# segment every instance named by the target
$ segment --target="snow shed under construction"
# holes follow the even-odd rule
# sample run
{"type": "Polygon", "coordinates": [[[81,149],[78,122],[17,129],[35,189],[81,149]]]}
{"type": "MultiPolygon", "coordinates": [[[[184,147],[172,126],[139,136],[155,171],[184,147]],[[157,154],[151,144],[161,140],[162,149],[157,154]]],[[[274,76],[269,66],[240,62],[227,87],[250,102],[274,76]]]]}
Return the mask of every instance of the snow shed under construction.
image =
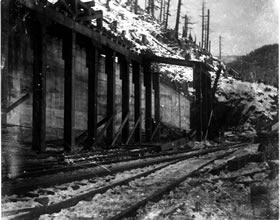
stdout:
{"type": "Polygon", "coordinates": [[[194,129],[199,140],[208,132],[208,123],[211,111],[211,79],[208,72],[209,68],[206,63],[138,53],[133,50],[133,45],[123,37],[117,37],[102,28],[102,11],[94,11],[90,7],[93,2],[84,3],[77,0],[71,0],[66,6],[61,3],[53,5],[46,1],[14,1],[2,1],[2,127],[6,134],[11,136],[18,142],[32,142],[32,149],[38,152],[46,151],[46,144],[53,141],[62,142],[65,150],[71,150],[75,145],[83,143],[87,146],[92,146],[98,142],[102,142],[109,146],[120,144],[161,142],[160,128],[162,124],[180,129],[186,133],[194,129]],[[192,100],[165,83],[160,75],[150,67],[152,63],[163,63],[191,67],[193,71],[193,85],[196,99],[192,100]],[[96,26],[91,23],[92,19],[96,20],[96,26]]]}

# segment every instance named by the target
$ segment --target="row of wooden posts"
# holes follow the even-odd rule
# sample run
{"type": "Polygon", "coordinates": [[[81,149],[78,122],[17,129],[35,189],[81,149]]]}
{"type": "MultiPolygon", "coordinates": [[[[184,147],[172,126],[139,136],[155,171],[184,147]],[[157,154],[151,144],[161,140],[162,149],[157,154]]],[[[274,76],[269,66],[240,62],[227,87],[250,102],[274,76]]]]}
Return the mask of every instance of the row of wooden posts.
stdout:
{"type": "MultiPolygon", "coordinates": [[[[76,43],[82,35],[85,44],[88,73],[88,112],[87,139],[95,143],[100,136],[97,129],[102,123],[97,121],[97,98],[99,59],[101,52],[106,55],[105,66],[105,71],[107,75],[107,123],[102,130],[101,135],[106,130],[106,140],[109,145],[116,143],[116,137],[121,136],[122,143],[128,143],[134,135],[135,142],[141,142],[141,87],[140,72],[143,72],[144,77],[145,95],[145,112],[143,116],[145,123],[145,141],[148,142],[152,139],[157,141],[159,137],[158,126],[160,121],[159,74],[151,72],[151,62],[163,63],[191,67],[194,69],[194,77],[197,78],[199,83],[195,83],[196,96],[200,98],[196,101],[200,106],[198,121],[196,129],[202,130],[202,121],[207,122],[208,110],[204,121],[202,114],[203,110],[202,103],[208,106],[205,101],[208,96],[208,89],[198,89],[203,85],[210,86],[209,81],[202,83],[202,75],[208,78],[207,74],[203,74],[202,66],[206,66],[206,64],[199,62],[147,55],[137,55],[126,48],[81,24],[49,7],[31,2],[23,2],[26,8],[30,10],[29,16],[32,18],[28,24],[30,33],[34,56],[33,65],[33,92],[32,149],[38,151],[44,151],[46,147],[46,57],[46,39],[47,29],[53,25],[57,26],[63,30],[61,35],[63,42],[64,76],[64,142],[65,150],[71,150],[75,144],[75,134],[74,130],[75,118],[75,77],[76,43]],[[114,114],[116,113],[115,104],[116,65],[115,60],[116,55],[119,59],[122,84],[122,119],[121,130],[117,132],[114,131],[114,114]],[[130,77],[132,77],[134,86],[134,109],[129,109],[130,77]],[[134,111],[134,126],[131,132],[129,129],[129,112],[134,111]],[[155,110],[155,119],[156,127],[152,123],[152,102],[154,102],[155,110]],[[129,75],[129,66],[132,65],[132,76],[129,75]],[[153,88],[156,96],[152,101],[152,92],[153,88]],[[201,93],[204,93],[203,98],[201,93]]],[[[7,28],[9,22],[5,23],[3,19],[3,28],[7,28]]],[[[8,14],[8,10],[2,11],[8,14]]],[[[5,50],[6,55],[9,52],[5,50]]]]}
{"type": "MultiPolygon", "coordinates": [[[[149,142],[153,133],[152,126],[152,102],[155,101],[155,122],[159,123],[160,117],[159,86],[159,74],[153,74],[151,70],[151,64],[148,59],[143,65],[134,61],[130,61],[129,58],[117,53],[108,47],[104,49],[106,57],[105,64],[105,72],[107,75],[107,117],[114,117],[116,110],[115,100],[116,68],[115,57],[117,56],[120,63],[120,71],[122,83],[122,121],[124,122],[121,127],[122,131],[120,130],[122,143],[127,143],[128,138],[131,137],[128,120],[130,109],[129,110],[130,86],[130,79],[129,68],[132,63],[132,74],[134,86],[134,95],[135,99],[134,110],[134,119],[136,126],[132,131],[134,131],[135,142],[141,142],[141,120],[138,119],[141,117],[141,76],[140,72],[142,68],[144,75],[145,97],[145,113],[144,117],[145,123],[145,141],[149,142]],[[154,89],[155,95],[155,100],[152,100],[152,89],[154,89]]],[[[37,20],[32,26],[32,38],[34,58],[33,63],[33,124],[32,128],[33,146],[33,150],[40,151],[44,151],[46,147],[46,50],[46,26],[37,20]]],[[[64,34],[63,43],[64,75],[64,142],[65,150],[70,150],[75,144],[75,134],[74,130],[75,118],[75,80],[76,32],[69,30],[64,34]]],[[[86,51],[88,74],[88,117],[87,132],[89,140],[96,140],[98,134],[97,123],[97,96],[100,46],[96,45],[88,38],[86,51]]],[[[117,132],[113,131],[115,127],[114,123],[114,119],[107,125],[106,139],[108,143],[116,142],[114,138],[117,132]]],[[[154,138],[158,140],[158,133],[154,138]]]]}

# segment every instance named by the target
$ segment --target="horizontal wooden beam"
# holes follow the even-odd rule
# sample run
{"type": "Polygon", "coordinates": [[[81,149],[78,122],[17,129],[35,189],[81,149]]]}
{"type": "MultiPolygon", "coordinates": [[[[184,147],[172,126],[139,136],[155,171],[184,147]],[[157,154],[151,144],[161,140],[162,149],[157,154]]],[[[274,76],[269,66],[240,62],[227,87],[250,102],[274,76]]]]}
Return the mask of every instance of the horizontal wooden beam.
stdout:
{"type": "Polygon", "coordinates": [[[103,45],[108,47],[117,52],[124,55],[124,56],[131,57],[131,59],[136,61],[140,63],[142,63],[142,57],[136,53],[122,46],[115,42],[98,32],[91,29],[86,26],[81,24],[66,16],[61,13],[50,7],[45,7],[43,3],[41,2],[36,3],[36,1],[23,1],[24,6],[34,11],[55,22],[80,34],[90,38],[98,42],[103,45]]]}
{"type": "Polygon", "coordinates": [[[64,10],[65,10],[70,14],[73,16],[74,16],[74,13],[67,3],[66,4],[65,0],[60,0],[56,3],[54,4],[59,7],[59,6],[64,8],[64,10]]]}
{"type": "Polygon", "coordinates": [[[90,6],[89,6],[83,2],[79,1],[78,2],[78,6],[79,8],[83,8],[85,10],[90,11],[91,10],[90,6]]]}
{"type": "Polygon", "coordinates": [[[149,55],[144,57],[146,58],[144,59],[150,60],[150,62],[162,63],[174,65],[184,66],[189,67],[194,67],[197,63],[201,63],[196,61],[191,61],[180,59],[173,58],[161,57],[153,55],[149,55]]]}
{"type": "Polygon", "coordinates": [[[82,3],[88,7],[94,7],[95,5],[95,1],[91,1],[87,2],[84,2],[82,3]]]}
{"type": "Polygon", "coordinates": [[[95,19],[102,18],[103,16],[103,14],[101,10],[99,11],[95,11],[93,14],[77,18],[76,20],[79,21],[89,21],[95,19]]]}

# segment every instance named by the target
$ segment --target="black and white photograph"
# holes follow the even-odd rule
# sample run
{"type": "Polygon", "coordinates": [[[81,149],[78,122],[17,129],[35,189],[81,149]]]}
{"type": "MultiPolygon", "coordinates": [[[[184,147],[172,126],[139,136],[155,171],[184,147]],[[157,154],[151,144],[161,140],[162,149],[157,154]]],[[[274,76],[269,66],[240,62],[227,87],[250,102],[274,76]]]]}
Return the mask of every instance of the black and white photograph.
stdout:
{"type": "Polygon", "coordinates": [[[279,220],[279,22],[280,0],[0,0],[1,4],[1,188],[1,219],[8,220],[279,220]]]}

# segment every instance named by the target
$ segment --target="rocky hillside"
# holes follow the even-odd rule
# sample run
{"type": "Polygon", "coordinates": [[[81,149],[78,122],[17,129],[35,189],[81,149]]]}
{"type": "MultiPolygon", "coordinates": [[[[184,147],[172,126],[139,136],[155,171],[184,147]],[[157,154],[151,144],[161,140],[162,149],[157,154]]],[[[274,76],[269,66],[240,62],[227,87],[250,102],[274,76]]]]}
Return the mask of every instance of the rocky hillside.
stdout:
{"type": "MultiPolygon", "coordinates": [[[[222,113],[217,113],[217,117],[223,115],[231,120],[220,119],[225,128],[228,124],[233,126],[252,119],[257,119],[261,116],[266,120],[270,121],[276,118],[278,110],[278,90],[272,86],[268,86],[261,82],[257,82],[256,78],[251,79],[251,69],[239,66],[241,62],[236,61],[230,65],[243,75],[235,77],[229,76],[232,72],[222,63],[219,60],[200,48],[192,41],[185,39],[175,40],[170,33],[172,30],[165,31],[161,24],[156,20],[139,8],[137,16],[132,10],[132,6],[125,1],[111,0],[106,8],[106,0],[96,0],[94,10],[103,10],[104,22],[104,28],[111,31],[115,36],[120,36],[130,41],[134,48],[138,53],[151,53],[159,56],[170,57],[178,59],[187,59],[211,63],[213,71],[210,73],[212,77],[212,84],[215,80],[217,71],[219,66],[223,66],[223,70],[218,82],[218,86],[216,94],[217,107],[221,104],[227,108],[231,108],[231,111],[226,110],[222,113]],[[234,112],[236,118],[224,113],[234,112]],[[232,119],[236,119],[234,123],[232,119]]],[[[240,58],[243,62],[252,63],[255,59],[257,63],[254,67],[259,76],[271,83],[276,81],[275,71],[278,70],[278,45],[269,45],[256,50],[248,55],[240,58]]],[[[179,86],[181,94],[192,95],[192,88],[193,72],[191,68],[179,66],[161,64],[154,66],[155,70],[161,73],[161,77],[177,85],[184,85],[188,84],[188,86],[179,86]]]]}
{"type": "Polygon", "coordinates": [[[279,44],[274,44],[272,45],[266,45],[253,51],[247,55],[239,57],[234,61],[227,64],[231,67],[239,73],[242,80],[253,82],[263,82],[266,84],[277,86],[278,84],[278,75],[279,69],[278,65],[279,59],[278,55],[279,51],[279,44]]]}
{"type": "MultiPolygon", "coordinates": [[[[212,83],[215,79],[218,66],[222,65],[224,69],[219,79],[217,92],[216,94],[217,102],[227,106],[231,108],[233,112],[238,113],[238,117],[235,117],[238,122],[246,121],[248,120],[241,120],[245,114],[250,119],[256,119],[261,116],[270,121],[276,117],[278,110],[278,101],[277,103],[278,92],[277,88],[256,82],[253,83],[241,81],[238,77],[231,77],[226,73],[231,73],[227,67],[210,54],[200,49],[194,42],[183,39],[179,41],[170,38],[167,33],[172,30],[164,31],[160,23],[142,10],[138,10],[141,12],[137,15],[132,12],[131,6],[125,1],[110,0],[109,9],[105,7],[107,1],[103,0],[97,0],[94,9],[103,11],[104,19],[106,21],[104,25],[106,29],[111,30],[113,34],[123,37],[131,41],[138,53],[152,53],[159,56],[170,57],[181,59],[187,59],[200,61],[209,60],[214,71],[210,73],[212,77],[212,83]]],[[[256,65],[258,74],[267,77],[271,76],[270,80],[275,82],[275,72],[278,67],[278,45],[270,45],[259,49],[239,59],[248,62],[252,62],[256,60],[258,64],[256,65]]],[[[192,69],[184,67],[161,64],[154,67],[157,71],[161,72],[162,77],[166,78],[172,82],[179,84],[185,83],[189,84],[188,91],[181,91],[182,93],[191,95],[192,90],[191,86],[193,78],[193,74],[192,69]]],[[[243,69],[242,79],[250,81],[250,69],[243,69]]],[[[239,71],[238,67],[234,67],[239,71]]],[[[236,126],[236,123],[231,124],[236,126]]]]}

